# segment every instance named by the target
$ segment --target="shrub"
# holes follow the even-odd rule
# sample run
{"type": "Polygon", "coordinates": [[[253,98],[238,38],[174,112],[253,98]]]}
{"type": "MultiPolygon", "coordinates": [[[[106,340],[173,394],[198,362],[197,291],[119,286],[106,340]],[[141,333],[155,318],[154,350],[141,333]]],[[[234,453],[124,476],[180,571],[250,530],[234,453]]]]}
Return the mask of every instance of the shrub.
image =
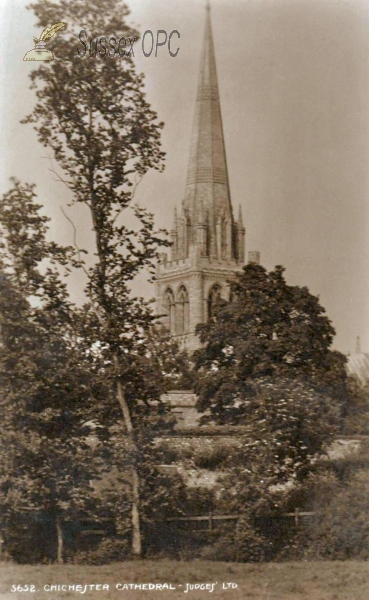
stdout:
{"type": "Polygon", "coordinates": [[[75,564],[100,565],[106,564],[113,562],[121,561],[129,557],[130,549],[130,544],[128,539],[112,538],[104,538],[96,548],[89,550],[81,550],[76,552],[69,558],[68,562],[75,564]]]}
{"type": "Polygon", "coordinates": [[[211,546],[206,546],[201,553],[201,558],[209,560],[216,560],[230,562],[260,562],[264,560],[268,557],[270,544],[266,538],[257,529],[248,517],[243,517],[238,520],[237,525],[224,526],[218,540],[211,546]]]}
{"type": "Polygon", "coordinates": [[[369,435],[369,383],[363,388],[352,376],[348,380],[348,386],[349,392],[348,401],[346,405],[345,417],[343,421],[342,432],[346,435],[369,435]]]}
{"type": "Polygon", "coordinates": [[[219,468],[229,456],[230,451],[228,446],[224,443],[213,446],[208,446],[200,449],[194,454],[193,461],[197,467],[212,470],[219,468]]]}
{"type": "Polygon", "coordinates": [[[11,559],[20,564],[31,564],[51,562],[56,559],[56,533],[52,521],[46,511],[36,511],[23,514],[13,514],[7,520],[3,528],[2,534],[4,542],[4,551],[11,559]]]}
{"type": "Polygon", "coordinates": [[[368,519],[369,507],[369,474],[367,470],[363,470],[356,473],[346,485],[340,484],[336,493],[320,506],[316,516],[312,521],[306,524],[304,534],[306,541],[306,555],[316,558],[334,559],[341,560],[356,558],[369,559],[369,523],[368,519]]]}
{"type": "Polygon", "coordinates": [[[362,559],[369,559],[369,524],[367,518],[369,510],[369,474],[368,470],[357,471],[346,480],[342,480],[331,471],[327,469],[308,478],[295,497],[303,508],[314,513],[314,515],[303,518],[298,528],[291,528],[291,535],[287,538],[284,547],[279,550],[277,558],[288,559],[297,559],[306,558],[331,560],[362,559]]]}

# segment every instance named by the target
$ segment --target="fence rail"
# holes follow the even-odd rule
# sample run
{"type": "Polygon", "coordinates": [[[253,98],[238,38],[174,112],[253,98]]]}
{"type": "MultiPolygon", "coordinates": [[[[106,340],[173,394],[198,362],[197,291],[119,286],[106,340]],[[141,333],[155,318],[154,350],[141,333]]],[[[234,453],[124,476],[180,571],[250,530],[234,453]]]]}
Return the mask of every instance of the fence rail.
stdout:
{"type": "MultiPolygon", "coordinates": [[[[237,520],[245,516],[243,513],[227,515],[214,515],[211,511],[208,515],[172,517],[168,517],[164,519],[156,519],[157,522],[175,523],[176,522],[208,522],[208,531],[213,531],[216,522],[237,520]]],[[[298,510],[300,509],[296,509],[292,512],[288,512],[277,515],[270,515],[264,518],[270,518],[279,519],[285,517],[294,519],[296,527],[299,524],[302,517],[314,516],[317,512],[303,511],[298,510]]]]}

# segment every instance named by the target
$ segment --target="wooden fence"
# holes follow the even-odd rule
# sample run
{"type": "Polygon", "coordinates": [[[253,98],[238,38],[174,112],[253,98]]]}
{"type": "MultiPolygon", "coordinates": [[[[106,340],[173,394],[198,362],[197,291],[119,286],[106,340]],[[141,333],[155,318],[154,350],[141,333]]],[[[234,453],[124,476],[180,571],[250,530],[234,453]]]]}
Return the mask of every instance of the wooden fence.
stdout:
{"type": "MultiPolygon", "coordinates": [[[[193,516],[171,517],[164,519],[158,519],[157,522],[170,523],[203,522],[208,524],[207,531],[213,531],[218,523],[229,521],[236,521],[246,515],[243,514],[223,515],[217,515],[211,512],[207,515],[193,516]]],[[[293,518],[296,526],[298,526],[303,517],[315,516],[316,512],[301,511],[300,509],[296,508],[293,512],[289,512],[278,515],[270,515],[264,518],[278,519],[286,517],[289,518],[293,518]]]]}
{"type": "MultiPolygon", "coordinates": [[[[189,524],[188,530],[191,530],[191,524],[202,523],[207,526],[199,530],[205,533],[215,531],[220,524],[232,521],[236,522],[246,515],[242,513],[226,515],[218,515],[211,511],[206,515],[168,517],[163,519],[154,519],[154,522],[161,523],[168,523],[189,524]]],[[[82,519],[74,523],[76,525],[74,534],[82,537],[98,537],[115,536],[115,523],[110,519],[101,517],[94,519],[82,519]]],[[[302,518],[316,515],[316,512],[301,511],[298,507],[292,512],[288,512],[280,514],[268,515],[259,519],[271,519],[292,518],[296,527],[300,524],[302,518]]],[[[65,521],[63,526],[68,528],[73,522],[65,521]]],[[[0,536],[0,555],[1,551],[2,540],[0,536]]],[[[25,510],[32,511],[28,506],[25,510]]],[[[131,530],[127,529],[126,534],[131,530]]]]}

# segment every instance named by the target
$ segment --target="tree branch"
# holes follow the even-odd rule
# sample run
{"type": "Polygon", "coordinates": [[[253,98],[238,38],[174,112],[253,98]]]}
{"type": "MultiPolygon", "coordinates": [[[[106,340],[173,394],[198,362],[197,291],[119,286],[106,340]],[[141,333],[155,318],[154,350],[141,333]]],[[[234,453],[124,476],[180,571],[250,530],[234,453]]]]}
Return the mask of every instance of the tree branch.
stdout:
{"type": "MultiPolygon", "coordinates": [[[[87,279],[90,278],[88,272],[84,265],[84,263],[81,257],[81,250],[78,245],[77,240],[77,230],[75,225],[71,218],[67,215],[62,207],[60,207],[61,211],[65,217],[72,226],[73,230],[73,245],[77,251],[79,264],[85,274],[87,279]]],[[[92,308],[100,324],[100,325],[104,325],[104,320],[101,318],[91,294],[87,293],[88,296],[91,303],[92,308]]]]}
{"type": "Polygon", "coordinates": [[[114,225],[117,219],[122,213],[131,203],[135,196],[138,185],[139,185],[143,178],[143,174],[140,174],[136,179],[134,183],[133,188],[131,193],[131,197],[127,205],[123,207],[120,209],[112,220],[112,225],[114,225]]]}

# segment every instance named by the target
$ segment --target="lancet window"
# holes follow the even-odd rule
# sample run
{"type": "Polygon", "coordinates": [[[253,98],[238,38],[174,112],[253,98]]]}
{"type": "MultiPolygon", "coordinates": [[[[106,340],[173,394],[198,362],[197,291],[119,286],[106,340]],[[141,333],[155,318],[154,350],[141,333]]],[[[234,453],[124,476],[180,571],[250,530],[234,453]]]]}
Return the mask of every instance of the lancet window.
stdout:
{"type": "Polygon", "coordinates": [[[179,334],[187,333],[189,330],[189,299],[187,290],[183,284],[178,290],[176,306],[176,333],[179,334]]]}
{"type": "Polygon", "coordinates": [[[222,289],[220,285],[218,284],[214,284],[210,290],[208,296],[208,302],[207,300],[208,308],[208,319],[210,319],[214,317],[214,312],[215,306],[217,302],[221,297],[221,293],[222,289]]]}
{"type": "Polygon", "coordinates": [[[171,289],[169,288],[165,291],[164,300],[164,306],[165,314],[163,322],[164,325],[172,335],[175,333],[175,302],[174,295],[171,289]]]}

